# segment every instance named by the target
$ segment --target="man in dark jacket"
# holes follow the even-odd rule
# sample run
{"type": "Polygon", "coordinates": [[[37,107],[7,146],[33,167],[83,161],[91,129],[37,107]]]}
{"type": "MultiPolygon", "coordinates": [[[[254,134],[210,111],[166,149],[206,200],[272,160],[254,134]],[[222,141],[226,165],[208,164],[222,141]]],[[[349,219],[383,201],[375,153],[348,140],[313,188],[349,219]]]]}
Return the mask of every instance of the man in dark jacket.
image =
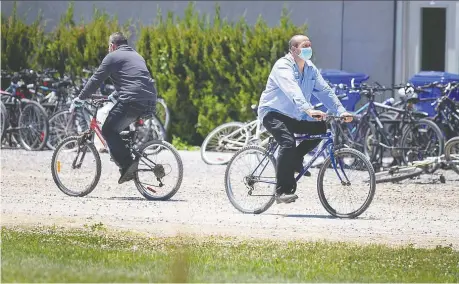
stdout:
{"type": "Polygon", "coordinates": [[[114,96],[118,100],[109,113],[102,127],[102,133],[105,139],[112,157],[120,169],[121,176],[118,182],[119,184],[133,179],[135,170],[137,166],[138,161],[134,161],[128,148],[122,140],[120,133],[132,123],[140,116],[147,113],[155,113],[157,95],[154,82],[147,68],[144,58],[128,45],[126,37],[121,32],[116,32],[109,37],[109,53],[103,60],[97,71],[94,73],[82,90],[79,96],[73,100],[72,104],[76,106],[96,92],[97,88],[110,76],[116,89],[114,96]]]}

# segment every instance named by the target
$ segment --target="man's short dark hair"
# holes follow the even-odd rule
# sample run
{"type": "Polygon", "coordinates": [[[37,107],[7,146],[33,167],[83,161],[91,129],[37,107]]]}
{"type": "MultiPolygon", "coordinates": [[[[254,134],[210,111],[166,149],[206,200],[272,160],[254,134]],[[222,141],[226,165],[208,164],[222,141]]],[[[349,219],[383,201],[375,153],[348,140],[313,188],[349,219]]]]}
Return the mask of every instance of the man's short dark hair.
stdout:
{"type": "Polygon", "coordinates": [[[127,39],[121,32],[116,32],[111,35],[110,36],[110,43],[112,43],[118,46],[121,45],[125,44],[126,45],[128,44],[127,39]]]}

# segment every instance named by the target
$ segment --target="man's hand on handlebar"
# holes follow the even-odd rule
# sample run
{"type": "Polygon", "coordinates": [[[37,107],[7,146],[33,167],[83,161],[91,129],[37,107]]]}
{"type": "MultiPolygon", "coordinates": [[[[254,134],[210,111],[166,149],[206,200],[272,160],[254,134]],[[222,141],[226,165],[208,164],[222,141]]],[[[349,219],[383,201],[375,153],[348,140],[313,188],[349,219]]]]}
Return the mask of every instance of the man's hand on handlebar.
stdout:
{"type": "Polygon", "coordinates": [[[352,122],[353,119],[353,115],[351,113],[347,112],[343,112],[340,116],[344,121],[344,122],[348,123],[352,122]]]}
{"type": "MultiPolygon", "coordinates": [[[[327,118],[327,114],[319,110],[312,110],[312,109],[305,112],[311,117],[317,120],[321,121],[326,119],[327,118]]],[[[354,115],[348,112],[343,112],[340,116],[340,117],[343,121],[347,123],[352,122],[354,115]]]]}
{"type": "Polygon", "coordinates": [[[83,105],[84,101],[84,100],[79,99],[79,97],[78,96],[73,99],[69,109],[70,112],[74,112],[72,111],[77,107],[79,107],[83,105]]]}
{"type": "Polygon", "coordinates": [[[310,109],[305,112],[309,115],[309,116],[315,119],[320,121],[326,119],[327,114],[319,110],[310,109]]]}

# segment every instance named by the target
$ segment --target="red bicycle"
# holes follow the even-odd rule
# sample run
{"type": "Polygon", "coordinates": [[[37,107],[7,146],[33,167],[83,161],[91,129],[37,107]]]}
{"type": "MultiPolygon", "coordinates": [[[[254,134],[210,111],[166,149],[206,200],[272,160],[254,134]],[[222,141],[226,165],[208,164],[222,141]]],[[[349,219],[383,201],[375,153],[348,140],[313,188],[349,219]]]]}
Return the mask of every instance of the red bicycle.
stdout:
{"type": "MultiPolygon", "coordinates": [[[[93,96],[89,102],[85,102],[81,107],[91,114],[91,119],[89,129],[80,135],[67,137],[58,144],[52,156],[51,169],[53,178],[58,188],[67,195],[80,197],[85,196],[92,192],[98,183],[101,175],[101,160],[98,152],[94,145],[94,139],[96,134],[106,149],[110,151],[103,136],[96,118],[97,112],[104,103],[110,101],[105,97],[93,96]],[[91,108],[96,109],[92,113],[91,108]]],[[[139,192],[148,200],[167,200],[176,194],[181,185],[183,177],[183,163],[177,150],[166,141],[154,140],[142,144],[139,148],[135,147],[136,131],[130,130],[121,133],[134,159],[138,160],[138,166],[135,172],[134,182],[139,192]]],[[[151,115],[143,115],[137,119],[137,124],[149,119],[151,115]]]]}

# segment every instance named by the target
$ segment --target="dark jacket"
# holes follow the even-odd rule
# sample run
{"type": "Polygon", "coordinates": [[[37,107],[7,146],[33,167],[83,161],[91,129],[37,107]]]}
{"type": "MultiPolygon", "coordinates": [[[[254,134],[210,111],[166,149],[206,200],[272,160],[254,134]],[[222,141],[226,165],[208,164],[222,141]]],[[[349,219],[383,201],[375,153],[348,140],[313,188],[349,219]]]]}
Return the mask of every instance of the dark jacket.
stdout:
{"type": "Polygon", "coordinates": [[[108,54],[103,60],[97,71],[94,73],[82,90],[79,96],[80,99],[85,99],[94,94],[103,82],[110,76],[117,92],[117,100],[124,102],[134,102],[151,101],[156,102],[157,95],[155,86],[155,82],[152,78],[147,68],[144,58],[140,55],[132,48],[127,45],[121,45],[114,51],[108,54]]]}

